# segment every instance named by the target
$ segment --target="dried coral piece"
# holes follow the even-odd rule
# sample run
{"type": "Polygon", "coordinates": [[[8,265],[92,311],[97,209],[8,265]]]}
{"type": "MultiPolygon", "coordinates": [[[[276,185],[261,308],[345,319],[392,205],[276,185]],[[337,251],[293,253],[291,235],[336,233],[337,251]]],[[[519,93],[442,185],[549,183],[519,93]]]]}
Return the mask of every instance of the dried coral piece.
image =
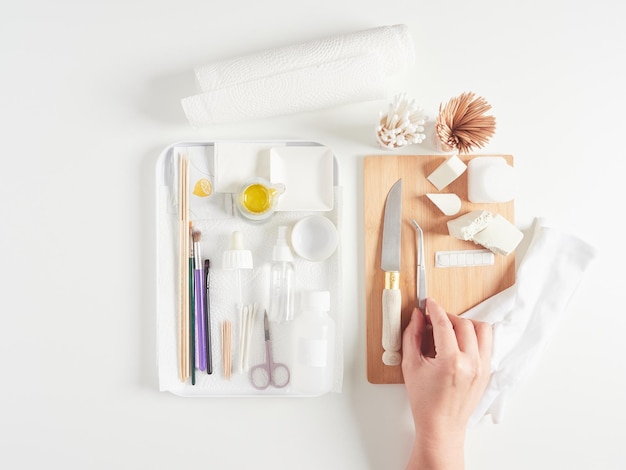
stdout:
{"type": "Polygon", "coordinates": [[[468,153],[474,148],[482,148],[495,133],[495,118],[484,114],[492,108],[483,97],[476,97],[473,92],[468,92],[450,100],[444,107],[440,106],[439,114],[436,121],[435,131],[445,151],[457,149],[459,153],[468,153]]]}
{"type": "Polygon", "coordinates": [[[376,129],[378,141],[382,148],[395,149],[408,145],[421,143],[425,138],[424,127],[427,117],[424,113],[421,107],[417,106],[414,99],[409,100],[406,94],[399,94],[394,98],[394,102],[390,104],[388,113],[380,116],[379,123],[376,129]]]}

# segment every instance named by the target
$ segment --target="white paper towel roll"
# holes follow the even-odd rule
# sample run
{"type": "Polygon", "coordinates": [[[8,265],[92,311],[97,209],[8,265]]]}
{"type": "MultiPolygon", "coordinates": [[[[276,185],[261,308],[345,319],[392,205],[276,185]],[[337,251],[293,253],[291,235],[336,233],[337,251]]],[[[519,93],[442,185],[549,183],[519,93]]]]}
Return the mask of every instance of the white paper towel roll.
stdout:
{"type": "Polygon", "coordinates": [[[348,58],[289,71],[209,91],[183,99],[182,104],[184,111],[192,126],[199,127],[214,123],[226,123],[313,110],[360,101],[379,99],[386,97],[384,75],[378,60],[375,56],[368,55],[348,58]]]}
{"type": "Polygon", "coordinates": [[[395,74],[413,65],[415,60],[414,44],[406,25],[399,24],[379,27],[342,35],[271,49],[248,55],[224,60],[195,68],[196,79],[202,91],[208,91],[241,83],[289,71],[308,68],[312,66],[361,55],[375,55],[379,66],[385,75],[395,74]]]}
{"type": "Polygon", "coordinates": [[[308,111],[361,101],[386,98],[385,78],[412,66],[415,59],[413,42],[406,25],[391,25],[294,45],[272,49],[249,55],[221,61],[194,69],[202,93],[185,98],[180,102],[189,121],[195,128],[217,123],[226,123],[308,111]]]}

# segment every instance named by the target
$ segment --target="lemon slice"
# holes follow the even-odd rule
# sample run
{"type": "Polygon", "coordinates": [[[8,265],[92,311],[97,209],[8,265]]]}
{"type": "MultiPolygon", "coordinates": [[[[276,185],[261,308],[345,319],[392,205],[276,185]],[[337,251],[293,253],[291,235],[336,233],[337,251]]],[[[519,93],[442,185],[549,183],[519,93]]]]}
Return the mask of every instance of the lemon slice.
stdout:
{"type": "Polygon", "coordinates": [[[200,197],[206,197],[212,195],[212,185],[210,181],[205,178],[201,178],[203,179],[198,180],[195,185],[193,190],[193,194],[200,197]]]}

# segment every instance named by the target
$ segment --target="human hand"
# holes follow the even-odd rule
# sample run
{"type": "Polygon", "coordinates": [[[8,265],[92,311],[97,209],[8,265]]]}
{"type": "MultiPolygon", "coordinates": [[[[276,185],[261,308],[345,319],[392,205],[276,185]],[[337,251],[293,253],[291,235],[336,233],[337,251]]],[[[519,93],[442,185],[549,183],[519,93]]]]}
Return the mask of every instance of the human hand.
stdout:
{"type": "Polygon", "coordinates": [[[485,389],[489,379],[492,342],[492,330],[491,325],[448,314],[433,299],[427,299],[426,306],[427,319],[418,309],[414,309],[410,322],[403,334],[403,353],[402,370],[416,430],[416,441],[411,462],[419,462],[422,468],[462,468],[465,432],[469,419],[485,389]],[[449,465],[436,465],[432,458],[446,457],[449,465]],[[427,352],[428,344],[431,340],[435,351],[427,352]],[[432,338],[429,338],[429,322],[432,327],[432,338]],[[427,465],[428,460],[434,463],[431,467],[427,465]]]}

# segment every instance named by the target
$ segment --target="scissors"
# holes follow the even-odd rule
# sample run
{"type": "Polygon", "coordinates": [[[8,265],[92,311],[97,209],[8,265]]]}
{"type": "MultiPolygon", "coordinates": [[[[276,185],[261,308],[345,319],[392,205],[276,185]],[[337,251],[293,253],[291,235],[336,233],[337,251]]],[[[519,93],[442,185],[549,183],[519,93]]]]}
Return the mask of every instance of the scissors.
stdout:
{"type": "Polygon", "coordinates": [[[270,330],[267,312],[265,309],[264,316],[264,334],[266,357],[265,362],[254,366],[250,369],[250,380],[252,384],[256,389],[263,390],[267,388],[271,385],[277,388],[283,388],[289,383],[290,377],[290,373],[288,367],[283,363],[274,362],[272,355],[272,347],[270,337],[270,330]]]}

